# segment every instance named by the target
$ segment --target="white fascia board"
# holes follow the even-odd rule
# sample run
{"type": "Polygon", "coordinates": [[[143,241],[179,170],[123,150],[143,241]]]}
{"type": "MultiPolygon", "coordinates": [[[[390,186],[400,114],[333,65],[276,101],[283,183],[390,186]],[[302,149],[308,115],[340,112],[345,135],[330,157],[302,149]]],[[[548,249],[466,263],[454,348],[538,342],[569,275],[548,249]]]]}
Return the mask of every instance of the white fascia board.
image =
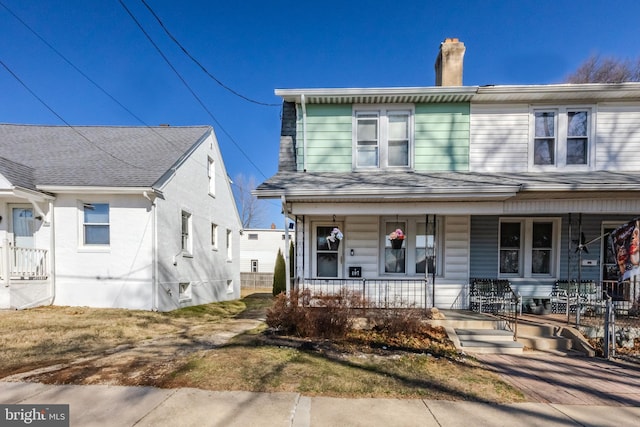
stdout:
{"type": "Polygon", "coordinates": [[[501,201],[467,201],[463,202],[447,201],[437,201],[433,202],[417,202],[399,206],[397,203],[355,203],[333,204],[306,202],[292,204],[292,214],[297,215],[323,216],[338,215],[395,215],[399,213],[403,215],[424,215],[425,213],[441,215],[479,215],[483,214],[498,215],[505,213],[505,204],[501,201]]]}
{"type": "Polygon", "coordinates": [[[298,191],[285,192],[281,191],[261,192],[256,196],[261,199],[268,199],[280,197],[284,194],[288,202],[295,202],[321,200],[326,200],[329,198],[336,201],[360,199],[364,201],[371,200],[405,201],[422,200],[449,200],[453,199],[460,200],[506,200],[510,198],[515,197],[519,190],[517,187],[511,187],[502,191],[497,191],[493,188],[471,191],[467,189],[462,190],[458,189],[452,190],[443,189],[436,191],[424,191],[406,192],[390,191],[380,192],[342,191],[338,194],[331,191],[317,191],[313,193],[298,191]]]}
{"type": "Polygon", "coordinates": [[[108,187],[86,186],[38,186],[38,189],[52,193],[63,194],[89,193],[94,194],[141,194],[144,192],[148,192],[157,193],[157,191],[151,187],[108,187]]]}
{"type": "Polygon", "coordinates": [[[14,196],[40,202],[43,202],[47,200],[55,200],[55,196],[50,195],[28,189],[23,188],[19,187],[15,187],[11,192],[14,196]]]}
{"type": "Polygon", "coordinates": [[[613,191],[638,191],[639,189],[637,184],[622,184],[618,183],[614,184],[609,184],[603,183],[605,184],[523,184],[521,192],[566,192],[579,191],[583,192],[604,191],[608,192],[613,191]]]}
{"type": "Polygon", "coordinates": [[[408,96],[425,95],[456,94],[470,95],[475,94],[478,88],[477,86],[433,86],[429,87],[397,87],[375,88],[325,88],[293,89],[275,89],[275,95],[279,96],[288,101],[300,103],[302,95],[313,97],[366,96],[408,96]]]}

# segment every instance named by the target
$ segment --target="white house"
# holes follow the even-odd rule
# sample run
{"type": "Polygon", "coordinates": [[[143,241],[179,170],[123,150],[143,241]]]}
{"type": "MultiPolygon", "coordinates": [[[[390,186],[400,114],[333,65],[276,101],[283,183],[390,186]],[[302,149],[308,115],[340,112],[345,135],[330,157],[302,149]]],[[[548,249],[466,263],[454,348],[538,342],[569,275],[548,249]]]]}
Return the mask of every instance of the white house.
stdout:
{"type": "MultiPolygon", "coordinates": [[[[240,238],[240,269],[241,273],[273,273],[278,250],[280,250],[283,256],[287,256],[288,249],[286,245],[286,237],[287,232],[283,229],[277,229],[274,224],[270,229],[244,229],[240,238]]],[[[291,242],[294,242],[294,229],[288,231],[291,242]]]]}
{"type": "Polygon", "coordinates": [[[241,224],[216,138],[212,127],[148,127],[46,126],[1,124],[0,132],[0,308],[23,308],[47,304],[169,311],[181,307],[238,298],[240,293],[240,255],[239,244],[241,224]]]}

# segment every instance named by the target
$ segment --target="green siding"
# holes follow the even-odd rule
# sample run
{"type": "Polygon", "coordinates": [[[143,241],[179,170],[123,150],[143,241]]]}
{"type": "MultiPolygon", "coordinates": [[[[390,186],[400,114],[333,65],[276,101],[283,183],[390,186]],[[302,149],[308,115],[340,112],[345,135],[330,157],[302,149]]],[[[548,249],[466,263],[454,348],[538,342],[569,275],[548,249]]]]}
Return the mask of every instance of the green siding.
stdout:
{"type": "MultiPolygon", "coordinates": [[[[321,172],[350,172],[352,168],[352,105],[318,105],[312,104],[306,106],[307,115],[306,120],[307,129],[306,138],[307,142],[306,167],[308,171],[321,172]]],[[[298,117],[298,136],[297,149],[298,169],[302,170],[304,166],[303,159],[304,152],[303,127],[302,117],[298,117]]]]}
{"type": "MultiPolygon", "coordinates": [[[[469,167],[469,104],[415,104],[414,165],[416,171],[466,171],[469,167]]],[[[308,171],[339,172],[350,172],[352,168],[352,105],[320,105],[312,104],[306,106],[307,115],[306,122],[306,136],[307,142],[306,167],[308,171]]],[[[297,122],[297,157],[298,171],[304,168],[304,132],[301,114],[297,122]]]]}
{"type": "Polygon", "coordinates": [[[458,104],[415,104],[415,134],[414,167],[416,171],[467,171],[469,167],[469,122],[470,106],[466,103],[458,104]]]}

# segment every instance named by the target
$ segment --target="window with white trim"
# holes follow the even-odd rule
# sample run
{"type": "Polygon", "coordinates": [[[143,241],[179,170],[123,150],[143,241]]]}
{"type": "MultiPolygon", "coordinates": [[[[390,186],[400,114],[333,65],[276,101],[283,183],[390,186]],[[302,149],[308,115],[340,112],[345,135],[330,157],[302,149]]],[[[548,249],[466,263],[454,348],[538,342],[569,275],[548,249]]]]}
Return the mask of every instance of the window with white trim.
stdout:
{"type": "Polygon", "coordinates": [[[232,230],[227,230],[226,235],[227,258],[227,260],[232,260],[233,256],[232,239],[232,230]]]}
{"type": "Polygon", "coordinates": [[[83,215],[83,245],[90,246],[98,245],[105,246],[110,244],[110,228],[109,203],[82,203],[83,215]]]}
{"type": "Polygon", "coordinates": [[[382,218],[381,232],[382,240],[381,244],[382,250],[380,272],[384,274],[415,276],[424,277],[427,273],[430,277],[434,272],[438,276],[442,276],[442,248],[443,234],[442,217],[430,215],[428,221],[426,216],[393,218],[382,218]],[[397,234],[399,228],[405,238],[400,242],[392,242],[389,238],[392,232],[397,234]]]}
{"type": "Polygon", "coordinates": [[[252,273],[256,273],[259,271],[258,268],[258,260],[256,259],[252,259],[251,262],[251,271],[252,273]]]}
{"type": "Polygon", "coordinates": [[[375,108],[362,106],[354,108],[353,131],[353,145],[354,149],[353,162],[354,169],[370,169],[407,168],[411,167],[411,159],[413,147],[413,112],[411,108],[375,108]]]}
{"type": "Polygon", "coordinates": [[[501,277],[556,277],[559,269],[559,242],[560,220],[556,218],[501,218],[499,229],[499,273],[501,277]]]}
{"type": "Polygon", "coordinates": [[[530,165],[535,168],[544,168],[585,167],[590,166],[593,148],[593,139],[591,135],[591,124],[592,116],[590,108],[574,108],[561,107],[557,108],[534,109],[532,116],[533,122],[532,126],[533,132],[530,165]]]}
{"type": "Polygon", "coordinates": [[[181,210],[181,248],[183,255],[191,255],[192,251],[192,215],[189,211],[181,210]]]}
{"type": "Polygon", "coordinates": [[[213,223],[211,223],[211,245],[214,250],[218,248],[218,228],[217,224],[213,223]]]}

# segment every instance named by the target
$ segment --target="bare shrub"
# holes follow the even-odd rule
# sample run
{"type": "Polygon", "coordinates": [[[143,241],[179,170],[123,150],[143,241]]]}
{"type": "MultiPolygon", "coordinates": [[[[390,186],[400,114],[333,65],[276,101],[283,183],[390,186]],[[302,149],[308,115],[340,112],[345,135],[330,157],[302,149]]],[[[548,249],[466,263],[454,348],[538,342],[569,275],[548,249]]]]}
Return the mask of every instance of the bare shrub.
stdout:
{"type": "Polygon", "coordinates": [[[425,325],[423,322],[425,311],[413,308],[392,308],[381,311],[381,319],[378,321],[376,329],[391,335],[400,334],[413,335],[419,333],[424,329],[425,325]]]}
{"type": "Polygon", "coordinates": [[[284,294],[278,295],[272,308],[268,310],[266,319],[267,325],[285,334],[307,337],[334,338],[344,338],[353,326],[353,309],[361,306],[362,298],[359,294],[345,289],[333,294],[320,293],[312,295],[308,289],[303,291],[292,290],[288,299],[284,294]]]}
{"type": "Polygon", "coordinates": [[[289,298],[285,293],[281,293],[276,296],[273,305],[266,311],[266,322],[268,326],[275,329],[284,334],[299,336],[306,336],[304,329],[308,323],[308,309],[298,303],[302,295],[298,290],[291,290],[289,298]]]}

